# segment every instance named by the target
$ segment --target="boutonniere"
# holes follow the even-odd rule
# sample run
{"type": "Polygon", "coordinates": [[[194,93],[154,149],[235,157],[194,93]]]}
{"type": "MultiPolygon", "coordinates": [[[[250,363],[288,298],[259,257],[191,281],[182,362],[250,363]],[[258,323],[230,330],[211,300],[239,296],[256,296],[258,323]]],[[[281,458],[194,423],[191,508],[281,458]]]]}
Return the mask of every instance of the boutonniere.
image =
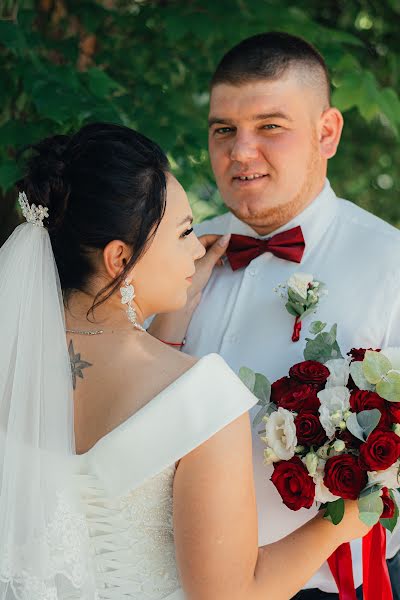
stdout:
{"type": "Polygon", "coordinates": [[[285,284],[279,284],[274,290],[281,298],[285,300],[285,308],[295,319],[292,337],[293,342],[299,341],[302,324],[302,320],[308,315],[312,313],[316,313],[321,296],[326,295],[327,291],[325,285],[321,282],[314,279],[313,275],[302,273],[294,273],[285,284]]]}

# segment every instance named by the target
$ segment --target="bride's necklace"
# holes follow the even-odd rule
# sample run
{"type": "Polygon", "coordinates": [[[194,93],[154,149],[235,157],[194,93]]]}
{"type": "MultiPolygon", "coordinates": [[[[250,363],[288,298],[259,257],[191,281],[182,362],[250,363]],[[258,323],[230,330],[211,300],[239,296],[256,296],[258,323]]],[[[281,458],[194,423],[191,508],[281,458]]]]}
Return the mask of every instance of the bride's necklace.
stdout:
{"type": "MultiPolygon", "coordinates": [[[[107,331],[103,330],[104,329],[94,330],[90,330],[70,329],[66,329],[66,333],[70,333],[82,335],[99,335],[105,333],[107,333],[107,331]]],[[[118,329],[114,330],[109,330],[108,329],[108,333],[113,333],[123,331],[131,331],[132,329],[118,329]]],[[[135,323],[133,327],[138,330],[141,331],[146,331],[140,324],[136,323],[135,323]]]]}

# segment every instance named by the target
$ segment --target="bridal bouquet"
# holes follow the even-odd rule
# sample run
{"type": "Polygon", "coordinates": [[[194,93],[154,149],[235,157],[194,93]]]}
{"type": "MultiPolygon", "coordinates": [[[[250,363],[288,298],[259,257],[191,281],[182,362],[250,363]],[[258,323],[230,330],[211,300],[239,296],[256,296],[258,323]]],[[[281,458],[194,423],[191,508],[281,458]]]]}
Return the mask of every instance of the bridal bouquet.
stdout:
{"type": "MultiPolygon", "coordinates": [[[[326,324],[313,322],[310,330],[316,337],[307,339],[304,355],[305,360],[291,367],[288,374],[271,385],[265,376],[244,367],[240,370],[240,377],[259,399],[260,410],[254,421],[255,426],[262,425],[261,438],[265,444],[264,457],[266,464],[273,464],[274,469],[271,479],[286,506],[292,510],[311,507],[315,502],[321,503],[325,511],[324,516],[337,525],[344,516],[344,499],[358,500],[360,519],[369,526],[377,525],[375,536],[384,528],[393,531],[398,519],[399,512],[394,491],[400,487],[400,348],[388,348],[384,350],[351,349],[344,358],[336,341],[336,324],[329,331],[325,331],[326,324]]],[[[389,593],[378,597],[390,598],[389,593]]]]}

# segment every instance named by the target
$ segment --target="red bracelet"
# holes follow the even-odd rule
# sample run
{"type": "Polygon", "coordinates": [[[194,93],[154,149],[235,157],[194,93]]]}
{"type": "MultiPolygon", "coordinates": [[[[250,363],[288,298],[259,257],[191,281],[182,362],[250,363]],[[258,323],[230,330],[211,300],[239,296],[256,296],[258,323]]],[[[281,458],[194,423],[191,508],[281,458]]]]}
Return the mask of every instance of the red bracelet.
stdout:
{"type": "Polygon", "coordinates": [[[186,338],[185,338],[179,343],[174,343],[159,339],[161,340],[158,340],[168,345],[173,346],[177,346],[181,347],[185,345],[186,341],[186,338]]]}

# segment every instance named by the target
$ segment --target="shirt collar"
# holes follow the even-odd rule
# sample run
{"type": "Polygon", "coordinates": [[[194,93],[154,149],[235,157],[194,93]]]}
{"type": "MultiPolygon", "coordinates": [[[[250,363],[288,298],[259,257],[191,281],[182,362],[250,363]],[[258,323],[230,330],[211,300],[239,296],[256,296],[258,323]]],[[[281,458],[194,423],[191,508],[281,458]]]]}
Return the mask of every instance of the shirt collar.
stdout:
{"type": "Polygon", "coordinates": [[[231,213],[230,215],[229,232],[242,235],[247,235],[263,239],[268,238],[275,234],[292,228],[300,225],[302,229],[306,245],[306,253],[314,247],[324,235],[336,215],[338,200],[327,179],[326,179],[323,189],[313,201],[299,214],[287,223],[265,236],[260,236],[248,225],[231,213]]]}

